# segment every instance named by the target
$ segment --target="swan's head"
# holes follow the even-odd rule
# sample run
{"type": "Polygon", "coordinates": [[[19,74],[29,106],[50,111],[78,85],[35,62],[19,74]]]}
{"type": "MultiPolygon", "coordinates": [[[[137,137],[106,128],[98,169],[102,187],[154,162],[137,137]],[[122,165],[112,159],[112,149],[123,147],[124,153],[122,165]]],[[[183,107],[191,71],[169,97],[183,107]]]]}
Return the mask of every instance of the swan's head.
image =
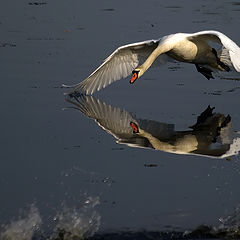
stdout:
{"type": "Polygon", "coordinates": [[[130,81],[130,84],[133,84],[137,78],[138,78],[143,74],[141,69],[134,69],[132,72],[133,76],[132,74],[132,77],[130,81]]]}

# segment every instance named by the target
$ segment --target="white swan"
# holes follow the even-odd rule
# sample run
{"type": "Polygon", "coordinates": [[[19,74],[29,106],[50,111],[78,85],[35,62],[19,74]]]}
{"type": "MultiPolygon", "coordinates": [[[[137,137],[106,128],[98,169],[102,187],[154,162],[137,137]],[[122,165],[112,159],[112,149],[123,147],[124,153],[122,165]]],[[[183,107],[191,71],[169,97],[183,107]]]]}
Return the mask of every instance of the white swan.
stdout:
{"type": "Polygon", "coordinates": [[[240,72],[240,48],[229,38],[221,32],[209,30],[211,31],[201,31],[193,34],[179,33],[169,35],[157,40],[150,40],[131,44],[122,46],[117,49],[88,77],[80,83],[71,86],[63,85],[65,87],[71,87],[73,88],[68,94],[81,90],[87,94],[91,94],[122,78],[124,78],[133,73],[130,83],[134,83],[136,79],[143,75],[146,70],[152,65],[154,61],[158,63],[163,63],[170,58],[182,62],[195,64],[198,71],[208,79],[213,78],[212,74],[213,70],[229,71],[232,64],[236,71],[240,72]],[[214,42],[221,45],[221,49],[217,51],[209,45],[209,42],[214,42]],[[139,66],[142,62],[143,64],[139,66]]]}

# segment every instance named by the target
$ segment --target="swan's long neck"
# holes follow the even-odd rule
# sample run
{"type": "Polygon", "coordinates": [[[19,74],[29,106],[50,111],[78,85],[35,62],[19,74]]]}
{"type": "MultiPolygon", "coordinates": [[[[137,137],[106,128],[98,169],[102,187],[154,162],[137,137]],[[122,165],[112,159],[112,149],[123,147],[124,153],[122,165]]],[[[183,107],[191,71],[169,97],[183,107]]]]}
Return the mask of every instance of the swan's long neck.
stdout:
{"type": "Polygon", "coordinates": [[[170,46],[165,45],[167,44],[161,44],[163,45],[159,45],[149,56],[143,64],[139,67],[137,67],[143,71],[142,74],[151,66],[158,56],[164,53],[165,53],[171,49],[170,46]]]}

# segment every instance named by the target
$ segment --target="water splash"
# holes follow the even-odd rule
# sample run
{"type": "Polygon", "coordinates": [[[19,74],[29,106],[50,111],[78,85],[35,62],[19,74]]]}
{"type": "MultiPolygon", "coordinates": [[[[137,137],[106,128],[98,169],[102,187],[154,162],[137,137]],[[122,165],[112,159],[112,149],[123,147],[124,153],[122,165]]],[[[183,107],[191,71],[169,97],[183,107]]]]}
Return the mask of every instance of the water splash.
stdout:
{"type": "Polygon", "coordinates": [[[81,239],[85,239],[94,235],[98,230],[100,226],[101,217],[99,213],[94,209],[100,202],[98,197],[92,197],[85,195],[83,200],[78,207],[75,206],[70,208],[64,203],[62,203],[62,207],[56,214],[53,218],[54,222],[54,225],[51,224],[52,228],[47,230],[47,232],[45,232],[43,221],[41,217],[38,209],[35,204],[31,204],[27,210],[21,211],[18,218],[13,220],[8,224],[1,225],[0,240],[13,240],[52,239],[62,239],[66,240],[81,239]]]}
{"type": "Polygon", "coordinates": [[[224,218],[220,218],[219,221],[221,222],[220,229],[227,229],[227,230],[232,232],[236,232],[240,230],[240,203],[234,210],[233,214],[230,215],[224,218]]]}
{"type": "Polygon", "coordinates": [[[33,203],[30,207],[30,208],[28,213],[24,212],[25,217],[20,217],[16,220],[10,221],[12,222],[8,224],[3,226],[3,231],[0,235],[0,239],[3,240],[31,240],[36,232],[39,231],[42,220],[39,213],[38,209],[36,208],[34,204],[33,203]]]}
{"type": "Polygon", "coordinates": [[[88,197],[80,208],[74,207],[75,208],[70,208],[65,205],[63,206],[63,210],[56,215],[55,219],[57,223],[54,231],[57,235],[62,237],[62,239],[72,240],[73,239],[85,239],[94,235],[98,230],[100,226],[101,217],[98,212],[94,209],[99,203],[99,197],[88,197]]]}

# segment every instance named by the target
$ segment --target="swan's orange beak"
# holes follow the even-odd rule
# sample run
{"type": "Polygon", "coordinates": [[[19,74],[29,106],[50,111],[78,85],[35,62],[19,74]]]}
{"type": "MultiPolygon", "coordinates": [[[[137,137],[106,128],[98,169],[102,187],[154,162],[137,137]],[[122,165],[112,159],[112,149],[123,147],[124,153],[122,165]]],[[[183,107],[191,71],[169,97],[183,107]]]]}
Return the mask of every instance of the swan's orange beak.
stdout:
{"type": "Polygon", "coordinates": [[[138,74],[135,72],[134,72],[132,77],[130,81],[130,84],[133,84],[136,79],[138,78],[138,74]]]}
{"type": "Polygon", "coordinates": [[[132,122],[130,122],[130,126],[132,127],[133,131],[133,133],[139,133],[139,129],[136,123],[132,122]]]}

